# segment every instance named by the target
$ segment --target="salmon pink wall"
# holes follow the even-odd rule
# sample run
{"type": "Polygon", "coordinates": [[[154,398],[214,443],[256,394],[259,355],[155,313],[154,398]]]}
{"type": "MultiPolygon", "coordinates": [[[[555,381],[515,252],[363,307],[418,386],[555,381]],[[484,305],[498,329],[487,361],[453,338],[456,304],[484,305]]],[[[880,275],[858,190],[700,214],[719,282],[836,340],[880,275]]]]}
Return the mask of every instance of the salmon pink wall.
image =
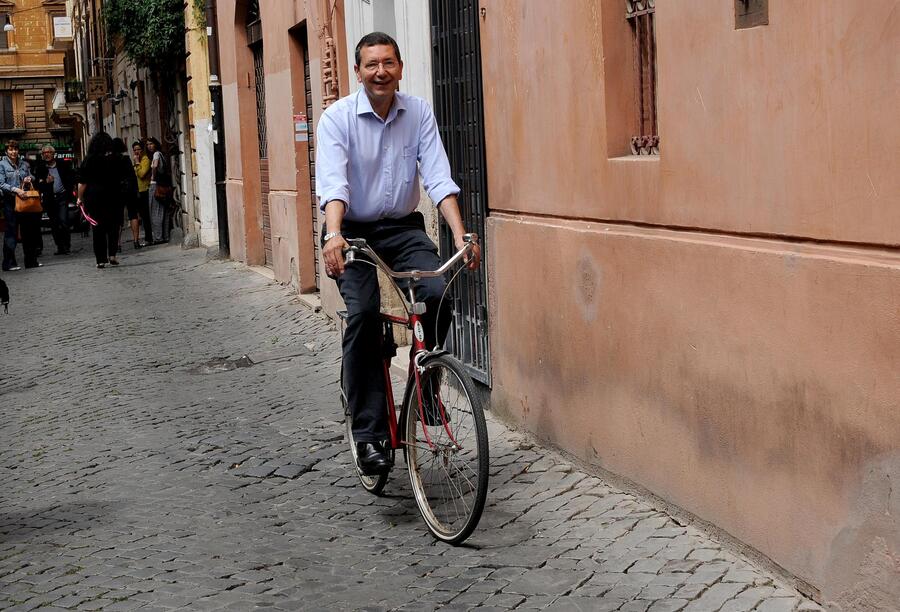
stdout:
{"type": "Polygon", "coordinates": [[[660,156],[629,156],[628,143],[635,123],[631,34],[622,0],[551,2],[480,0],[486,136],[491,214],[489,222],[493,407],[585,459],[635,481],[749,544],[820,591],[821,598],[849,609],[877,609],[900,601],[897,576],[900,542],[900,489],[900,208],[900,128],[886,109],[900,108],[900,6],[895,0],[769,2],[769,25],[735,31],[733,1],[656,2],[660,156]]]}
{"type": "MultiPolygon", "coordinates": [[[[267,157],[269,168],[268,204],[272,230],[272,267],[276,281],[293,284],[302,292],[315,291],[316,263],[313,246],[313,227],[321,221],[311,213],[313,208],[306,142],[296,141],[294,115],[306,113],[301,35],[306,34],[314,113],[307,121],[313,125],[322,112],[322,93],[320,61],[325,0],[280,0],[260,3],[265,79],[267,157]]],[[[247,45],[245,24],[247,1],[219,4],[218,23],[226,132],[228,194],[232,257],[253,264],[264,264],[263,235],[255,90],[252,57],[247,45]]],[[[332,28],[338,45],[345,44],[343,29],[343,2],[327,2],[334,19],[332,28]]],[[[347,67],[339,64],[339,79],[344,92],[347,86],[347,67]]],[[[328,298],[335,292],[326,281],[322,296],[328,298]]]]}
{"type": "Polygon", "coordinates": [[[894,0],[860,3],[829,1],[769,2],[769,26],[735,31],[732,1],[658,2],[657,17],[659,123],[662,155],[657,159],[624,157],[633,110],[631,36],[621,0],[543,3],[508,0],[483,0],[482,37],[489,160],[503,160],[491,168],[492,209],[534,213],[889,245],[900,245],[900,173],[895,171],[900,149],[900,122],[890,120],[890,109],[900,107],[900,10],[894,0]]]}

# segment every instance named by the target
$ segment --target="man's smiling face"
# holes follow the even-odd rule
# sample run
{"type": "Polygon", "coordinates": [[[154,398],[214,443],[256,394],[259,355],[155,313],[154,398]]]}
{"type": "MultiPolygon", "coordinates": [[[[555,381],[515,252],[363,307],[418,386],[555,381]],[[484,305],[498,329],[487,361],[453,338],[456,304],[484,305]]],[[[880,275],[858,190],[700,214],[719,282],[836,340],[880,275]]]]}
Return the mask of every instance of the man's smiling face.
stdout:
{"type": "Polygon", "coordinates": [[[403,64],[397,57],[392,44],[363,47],[360,51],[360,65],[355,68],[358,79],[364,86],[368,96],[373,102],[389,100],[398,88],[402,75],[403,64]]]}

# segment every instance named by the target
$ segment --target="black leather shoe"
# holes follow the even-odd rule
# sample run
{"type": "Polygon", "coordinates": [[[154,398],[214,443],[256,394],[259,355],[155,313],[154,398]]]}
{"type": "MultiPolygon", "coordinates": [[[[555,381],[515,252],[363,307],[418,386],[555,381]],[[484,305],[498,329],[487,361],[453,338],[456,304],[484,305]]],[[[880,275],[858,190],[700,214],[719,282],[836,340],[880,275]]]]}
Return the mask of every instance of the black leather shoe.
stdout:
{"type": "Polygon", "coordinates": [[[391,469],[391,462],[388,454],[380,443],[362,442],[357,442],[357,464],[361,472],[365,475],[376,475],[385,473],[391,469]]]}

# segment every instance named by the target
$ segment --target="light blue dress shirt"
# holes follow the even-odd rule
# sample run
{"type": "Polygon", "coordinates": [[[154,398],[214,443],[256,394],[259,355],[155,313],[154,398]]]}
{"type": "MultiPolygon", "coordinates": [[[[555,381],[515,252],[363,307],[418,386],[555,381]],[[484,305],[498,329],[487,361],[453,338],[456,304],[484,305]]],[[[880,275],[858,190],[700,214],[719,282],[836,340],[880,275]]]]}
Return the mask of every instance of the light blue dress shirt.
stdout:
{"type": "Polygon", "coordinates": [[[316,191],[322,211],[331,200],[340,200],[348,204],[344,218],[351,221],[368,222],[384,218],[399,218],[414,212],[419,201],[419,174],[429,198],[437,205],[448,195],[458,194],[460,189],[451,177],[449,162],[441,141],[433,111],[424,99],[398,92],[385,121],[375,113],[365,92],[362,88],[358,93],[344,97],[326,109],[319,121],[316,132],[316,191]]]}

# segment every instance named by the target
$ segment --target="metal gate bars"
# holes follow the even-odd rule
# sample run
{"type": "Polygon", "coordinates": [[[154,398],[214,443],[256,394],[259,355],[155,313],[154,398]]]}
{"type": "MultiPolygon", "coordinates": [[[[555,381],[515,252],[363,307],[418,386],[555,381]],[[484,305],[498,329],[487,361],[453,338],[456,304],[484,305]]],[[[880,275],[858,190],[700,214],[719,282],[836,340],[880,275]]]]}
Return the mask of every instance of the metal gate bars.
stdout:
{"type": "MultiPolygon", "coordinates": [[[[432,62],[434,85],[435,113],[440,133],[448,154],[453,177],[461,187],[460,208],[467,230],[478,233],[482,241],[482,252],[486,255],[485,224],[488,208],[483,115],[482,82],[477,0],[430,0],[432,30],[432,62]]],[[[486,263],[478,271],[461,274],[452,291],[454,316],[445,347],[464,363],[474,378],[490,386],[490,369],[486,263]]],[[[444,254],[455,250],[449,229],[443,223],[440,230],[440,248],[444,254]]]]}

